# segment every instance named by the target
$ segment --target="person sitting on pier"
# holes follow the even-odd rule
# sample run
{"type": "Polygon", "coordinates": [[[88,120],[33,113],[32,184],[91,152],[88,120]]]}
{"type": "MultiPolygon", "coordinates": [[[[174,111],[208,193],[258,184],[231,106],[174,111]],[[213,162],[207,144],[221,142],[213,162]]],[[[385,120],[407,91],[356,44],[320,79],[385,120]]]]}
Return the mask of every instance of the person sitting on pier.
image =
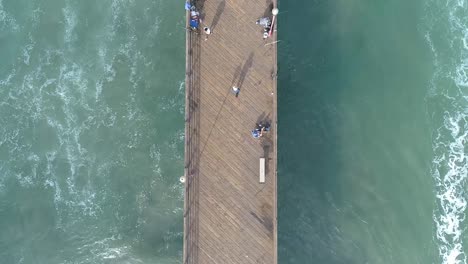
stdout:
{"type": "Polygon", "coordinates": [[[199,30],[198,29],[200,23],[199,12],[197,11],[196,10],[194,6],[191,7],[190,16],[190,25],[191,29],[195,30],[199,30]]]}
{"type": "Polygon", "coordinates": [[[269,36],[268,32],[269,32],[271,28],[272,22],[269,17],[265,17],[258,19],[256,22],[256,24],[262,26],[264,29],[263,38],[265,39],[269,36]]]}
{"type": "Polygon", "coordinates": [[[264,27],[265,28],[270,27],[271,25],[271,21],[269,17],[264,17],[259,19],[256,21],[256,25],[257,24],[264,27]]]}
{"type": "Polygon", "coordinates": [[[270,124],[268,123],[260,123],[258,124],[257,124],[255,129],[251,131],[252,136],[255,138],[259,138],[263,136],[263,132],[266,132],[270,130],[270,124]]]}
{"type": "Polygon", "coordinates": [[[260,131],[256,129],[255,129],[251,131],[251,133],[254,139],[255,138],[260,138],[262,135],[262,131],[260,131]]]}

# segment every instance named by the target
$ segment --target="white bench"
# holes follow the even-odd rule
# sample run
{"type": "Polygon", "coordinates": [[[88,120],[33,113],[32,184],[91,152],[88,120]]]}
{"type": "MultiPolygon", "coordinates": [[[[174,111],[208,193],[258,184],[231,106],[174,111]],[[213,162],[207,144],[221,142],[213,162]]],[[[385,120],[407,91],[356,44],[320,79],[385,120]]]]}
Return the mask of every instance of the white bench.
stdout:
{"type": "Polygon", "coordinates": [[[260,158],[260,174],[259,181],[260,183],[264,183],[265,181],[265,158],[260,158]]]}

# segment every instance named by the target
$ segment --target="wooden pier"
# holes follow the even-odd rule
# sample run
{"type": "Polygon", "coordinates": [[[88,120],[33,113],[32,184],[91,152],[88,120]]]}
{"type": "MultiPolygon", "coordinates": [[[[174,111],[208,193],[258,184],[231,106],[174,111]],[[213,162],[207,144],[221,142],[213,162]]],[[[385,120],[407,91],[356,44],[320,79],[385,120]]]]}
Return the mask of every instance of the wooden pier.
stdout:
{"type": "MultiPolygon", "coordinates": [[[[199,0],[192,2],[200,12],[202,20],[201,31],[195,32],[187,29],[186,48],[186,89],[185,176],[184,241],[183,264],[209,264],[250,263],[277,264],[277,206],[276,197],[277,139],[276,76],[277,72],[276,53],[276,31],[264,41],[263,36],[263,28],[255,23],[257,19],[267,16],[271,17],[272,10],[276,5],[276,0],[199,0]],[[259,122],[269,122],[272,128],[260,138],[253,138],[251,132],[259,122]],[[210,27],[212,34],[206,35],[203,31],[204,26],[210,27]],[[241,90],[237,97],[232,91],[233,85],[241,90]],[[264,183],[259,182],[264,171],[264,183]]],[[[190,15],[187,11],[187,28],[190,15]]]]}

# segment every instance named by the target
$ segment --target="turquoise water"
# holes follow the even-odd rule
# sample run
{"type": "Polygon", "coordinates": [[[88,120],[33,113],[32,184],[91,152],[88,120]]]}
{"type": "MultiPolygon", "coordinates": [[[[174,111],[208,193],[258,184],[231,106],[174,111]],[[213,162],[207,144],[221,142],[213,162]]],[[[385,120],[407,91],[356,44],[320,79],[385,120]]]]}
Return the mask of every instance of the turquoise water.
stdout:
{"type": "Polygon", "coordinates": [[[319,0],[307,2],[282,1],[280,5],[279,44],[279,241],[279,263],[466,263],[467,244],[466,199],[468,112],[468,2],[444,0],[386,1],[346,0],[326,1],[319,0]]]}
{"type": "Polygon", "coordinates": [[[5,264],[24,263],[180,263],[182,246],[182,233],[183,189],[178,180],[183,173],[184,51],[184,11],[179,2],[158,0],[112,0],[94,1],[48,0],[2,0],[0,4],[0,214],[0,262],[5,264]]]}

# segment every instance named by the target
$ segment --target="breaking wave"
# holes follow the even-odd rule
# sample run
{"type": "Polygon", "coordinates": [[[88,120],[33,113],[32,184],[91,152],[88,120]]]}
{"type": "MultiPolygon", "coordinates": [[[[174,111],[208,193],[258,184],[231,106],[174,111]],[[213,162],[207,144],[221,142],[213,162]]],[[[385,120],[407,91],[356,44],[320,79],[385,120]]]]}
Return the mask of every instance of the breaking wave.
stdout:
{"type": "Polygon", "coordinates": [[[467,264],[467,256],[462,236],[465,235],[467,198],[466,188],[468,174],[467,147],[468,133],[468,3],[463,0],[454,1],[450,0],[445,2],[436,0],[427,2],[427,10],[431,10],[425,19],[428,26],[425,35],[427,41],[433,53],[435,73],[431,81],[430,91],[427,97],[429,117],[433,128],[432,135],[433,156],[431,172],[435,182],[436,206],[433,216],[436,228],[436,239],[441,260],[445,264],[467,264]]]}

